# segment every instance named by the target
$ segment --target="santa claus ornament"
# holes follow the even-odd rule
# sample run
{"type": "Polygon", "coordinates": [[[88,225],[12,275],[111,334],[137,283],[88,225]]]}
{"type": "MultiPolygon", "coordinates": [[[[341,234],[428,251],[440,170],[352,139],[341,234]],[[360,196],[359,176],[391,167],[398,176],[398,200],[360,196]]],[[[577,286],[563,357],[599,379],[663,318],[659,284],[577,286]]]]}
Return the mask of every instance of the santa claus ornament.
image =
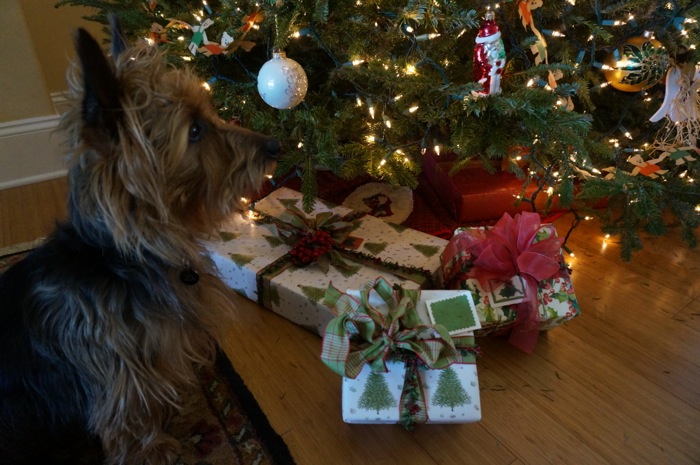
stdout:
{"type": "Polygon", "coordinates": [[[506,62],[504,46],[499,28],[495,21],[495,15],[493,11],[488,11],[476,37],[476,45],[474,49],[474,81],[482,84],[483,90],[477,93],[480,95],[488,95],[500,92],[500,85],[501,75],[506,62]]]}

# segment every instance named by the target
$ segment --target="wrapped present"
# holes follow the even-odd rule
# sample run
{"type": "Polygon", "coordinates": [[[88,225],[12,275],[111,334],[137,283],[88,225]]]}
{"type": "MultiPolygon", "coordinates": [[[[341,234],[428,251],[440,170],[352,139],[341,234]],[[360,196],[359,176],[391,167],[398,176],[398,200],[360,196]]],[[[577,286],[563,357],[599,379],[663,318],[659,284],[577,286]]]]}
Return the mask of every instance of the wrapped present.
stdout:
{"type": "Polygon", "coordinates": [[[394,283],[409,288],[429,288],[439,285],[440,255],[448,241],[398,225],[389,223],[360,212],[318,201],[308,215],[301,211],[302,193],[286,188],[280,188],[256,203],[249,216],[238,214],[232,215],[222,226],[219,239],[208,243],[208,249],[225,283],[235,290],[280,315],[319,335],[333,316],[322,302],[329,281],[345,289],[357,288],[380,275],[394,283]]]}
{"type": "MultiPolygon", "coordinates": [[[[342,400],[344,421],[350,423],[402,423],[408,430],[418,423],[462,423],[479,421],[481,417],[479,390],[475,360],[476,350],[470,325],[463,327],[453,336],[443,323],[427,324],[427,312],[448,310],[472,316],[473,327],[479,326],[472,306],[462,293],[455,294],[448,291],[424,291],[392,287],[385,279],[379,278],[373,284],[355,292],[342,293],[330,284],[325,299],[335,317],[327,326],[323,339],[322,360],[330,368],[343,377],[342,400]]],[[[454,317],[446,317],[447,321],[455,321],[454,317]]]]}
{"type": "Polygon", "coordinates": [[[580,311],[570,278],[561,253],[563,239],[558,238],[553,224],[540,224],[539,214],[524,212],[513,217],[506,213],[491,229],[477,228],[458,229],[445,250],[442,257],[445,287],[455,289],[467,289],[472,291],[482,328],[476,332],[476,336],[510,333],[511,342],[529,354],[534,350],[539,332],[551,329],[579,315],[580,311]]]}
{"type": "MultiPolygon", "coordinates": [[[[450,171],[454,165],[455,156],[449,153],[438,156],[428,151],[424,158],[423,172],[426,180],[434,189],[440,200],[454,219],[462,223],[475,223],[499,219],[503,213],[515,214],[532,208],[531,204],[526,202],[518,202],[518,198],[529,198],[541,188],[533,181],[524,186],[524,181],[512,173],[494,168],[492,173],[480,163],[471,163],[458,172],[451,175],[450,171]]],[[[537,210],[541,211],[548,207],[550,212],[557,210],[556,198],[552,198],[552,205],[546,206],[548,195],[537,195],[535,203],[537,210]]]]}

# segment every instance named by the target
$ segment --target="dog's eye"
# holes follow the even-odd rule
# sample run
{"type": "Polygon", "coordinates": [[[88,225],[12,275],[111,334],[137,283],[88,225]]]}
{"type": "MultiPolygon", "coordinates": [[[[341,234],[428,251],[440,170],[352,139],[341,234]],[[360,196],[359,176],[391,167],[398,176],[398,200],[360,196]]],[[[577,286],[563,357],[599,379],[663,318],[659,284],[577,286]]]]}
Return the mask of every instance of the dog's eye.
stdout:
{"type": "Polygon", "coordinates": [[[198,121],[194,121],[191,125],[189,129],[188,136],[189,143],[193,143],[201,140],[204,134],[204,129],[198,121]]]}

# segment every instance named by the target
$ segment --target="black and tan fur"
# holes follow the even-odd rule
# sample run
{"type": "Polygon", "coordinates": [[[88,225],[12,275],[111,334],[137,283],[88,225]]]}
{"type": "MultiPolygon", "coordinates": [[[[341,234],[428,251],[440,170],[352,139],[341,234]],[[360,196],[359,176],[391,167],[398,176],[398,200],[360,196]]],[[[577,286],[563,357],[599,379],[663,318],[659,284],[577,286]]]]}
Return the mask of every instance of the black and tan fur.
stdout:
{"type": "Polygon", "coordinates": [[[105,56],[93,38],[81,29],[76,40],[79,63],[69,82],[75,105],[61,120],[69,141],[69,217],[44,244],[0,277],[0,464],[168,464],[174,459],[179,444],[162,431],[164,423],[180,403],[179,388],[193,380],[193,363],[209,362],[213,354],[212,336],[231,310],[230,293],[218,277],[201,244],[225,216],[240,206],[240,197],[253,193],[271,169],[280,146],[269,137],[222,122],[211,107],[206,91],[191,73],[167,67],[157,49],[147,45],[125,48],[118,32],[114,34],[111,58],[105,56]],[[197,284],[183,284],[182,271],[199,273],[197,284]]]}

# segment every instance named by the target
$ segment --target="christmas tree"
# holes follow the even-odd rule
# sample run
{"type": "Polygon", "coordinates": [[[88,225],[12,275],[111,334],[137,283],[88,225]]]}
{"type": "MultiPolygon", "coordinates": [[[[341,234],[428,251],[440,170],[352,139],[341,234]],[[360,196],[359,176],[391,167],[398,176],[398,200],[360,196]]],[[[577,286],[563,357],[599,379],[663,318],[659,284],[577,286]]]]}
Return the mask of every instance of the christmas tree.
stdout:
{"type": "Polygon", "coordinates": [[[432,400],[435,405],[446,407],[450,407],[453,412],[456,406],[465,405],[471,403],[471,398],[461,384],[457,373],[451,368],[446,368],[439,373],[438,386],[432,400]]]}
{"type": "Polygon", "coordinates": [[[173,65],[195,67],[224,118],[279,138],[287,151],[278,172],[296,172],[303,178],[302,189],[307,208],[317,193],[316,170],[321,166],[346,177],[367,176],[415,188],[425,151],[452,152],[457,156],[456,170],[479,158],[492,171],[494,163],[539,186],[535,193],[573,210],[576,219],[588,215],[600,217],[605,233],[619,234],[625,259],[641,246],[640,232],[663,234],[670,218],[679,223],[685,240],[693,247],[700,218],[700,190],[694,180],[700,158],[698,140],[700,109],[697,74],[700,3],[694,0],[511,0],[500,3],[472,0],[212,0],[208,1],[66,0],[58,3],[95,7],[94,20],[105,22],[107,12],[117,13],[130,40],[146,40],[161,48],[173,65]],[[286,97],[259,94],[258,74],[267,82],[289,79],[286,97]],[[281,75],[280,62],[285,59],[291,74],[281,75]],[[606,208],[588,208],[602,200],[606,208]]]}
{"type": "Polygon", "coordinates": [[[371,373],[368,378],[363,392],[358,403],[358,407],[367,410],[375,410],[378,415],[380,410],[397,406],[397,401],[391,393],[384,377],[378,373],[371,373]]]}

